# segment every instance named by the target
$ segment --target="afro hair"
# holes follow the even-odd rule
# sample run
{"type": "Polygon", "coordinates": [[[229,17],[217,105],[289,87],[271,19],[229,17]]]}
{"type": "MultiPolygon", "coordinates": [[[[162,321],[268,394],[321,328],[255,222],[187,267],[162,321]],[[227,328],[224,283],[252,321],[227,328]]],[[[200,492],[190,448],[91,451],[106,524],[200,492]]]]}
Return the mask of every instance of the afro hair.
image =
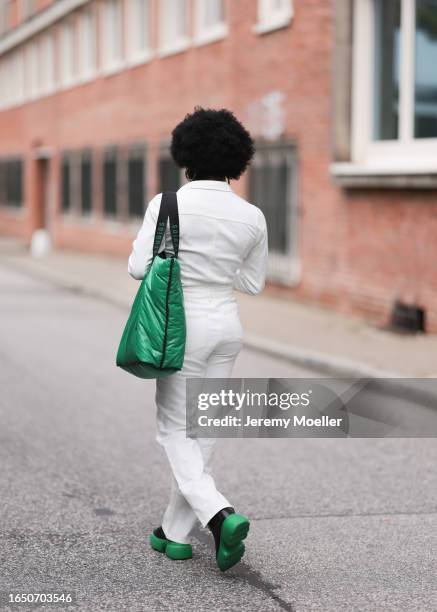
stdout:
{"type": "Polygon", "coordinates": [[[171,153],[176,165],[186,169],[186,177],[191,180],[216,178],[221,179],[238,179],[247,168],[255,152],[254,143],[249,133],[237,119],[232,112],[226,109],[215,110],[196,107],[193,113],[186,115],[183,121],[178,124],[172,132],[171,153]]]}

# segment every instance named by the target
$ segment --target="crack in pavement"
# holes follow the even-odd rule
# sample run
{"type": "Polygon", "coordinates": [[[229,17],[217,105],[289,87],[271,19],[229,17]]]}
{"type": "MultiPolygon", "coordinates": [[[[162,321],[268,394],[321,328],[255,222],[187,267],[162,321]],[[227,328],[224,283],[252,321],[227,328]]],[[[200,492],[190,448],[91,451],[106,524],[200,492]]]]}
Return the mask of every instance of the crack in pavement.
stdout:
{"type": "MultiPolygon", "coordinates": [[[[226,574],[222,573],[223,579],[230,580],[241,579],[252,587],[263,593],[266,597],[275,601],[279,607],[287,612],[295,612],[294,607],[288,602],[277,594],[275,591],[281,587],[278,585],[270,582],[264,578],[260,572],[250,567],[246,562],[243,561],[238,564],[236,571],[239,573],[226,574]]],[[[201,543],[211,549],[212,541],[208,534],[197,527],[191,535],[201,543]]]]}

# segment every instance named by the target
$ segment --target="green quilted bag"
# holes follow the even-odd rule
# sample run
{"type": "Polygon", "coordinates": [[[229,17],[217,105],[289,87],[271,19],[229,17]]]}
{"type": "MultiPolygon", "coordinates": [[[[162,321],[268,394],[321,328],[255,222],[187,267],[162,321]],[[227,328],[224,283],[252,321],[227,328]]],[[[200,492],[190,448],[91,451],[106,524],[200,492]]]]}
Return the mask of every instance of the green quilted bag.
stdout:
{"type": "Polygon", "coordinates": [[[116,365],[141,378],[155,378],[169,375],[181,369],[184,361],[186,330],[183,294],[178,257],[179,245],[179,219],[176,192],[163,192],[153,245],[153,259],[138,290],[118,348],[116,365]],[[167,255],[165,251],[158,253],[166,230],[168,220],[169,222],[174,255],[167,255]]]}

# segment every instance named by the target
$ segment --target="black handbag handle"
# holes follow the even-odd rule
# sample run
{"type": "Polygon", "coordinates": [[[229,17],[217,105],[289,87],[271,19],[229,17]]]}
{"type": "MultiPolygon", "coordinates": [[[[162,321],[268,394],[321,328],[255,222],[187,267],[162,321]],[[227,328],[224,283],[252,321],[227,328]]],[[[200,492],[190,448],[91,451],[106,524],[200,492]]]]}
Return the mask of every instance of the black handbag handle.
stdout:
{"type": "Polygon", "coordinates": [[[174,251],[174,255],[177,259],[179,250],[179,220],[177,198],[176,192],[168,191],[162,193],[159,213],[157,221],[153,246],[153,257],[157,256],[163,239],[164,238],[168,219],[170,224],[170,232],[174,251]]]}

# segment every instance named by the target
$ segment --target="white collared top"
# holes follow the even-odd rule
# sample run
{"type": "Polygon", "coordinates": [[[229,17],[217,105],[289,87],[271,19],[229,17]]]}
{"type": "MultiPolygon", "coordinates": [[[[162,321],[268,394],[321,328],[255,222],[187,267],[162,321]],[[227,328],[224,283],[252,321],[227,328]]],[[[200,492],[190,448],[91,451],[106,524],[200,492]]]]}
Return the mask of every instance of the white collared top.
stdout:
{"type": "MultiPolygon", "coordinates": [[[[183,287],[189,287],[198,285],[231,287],[250,294],[256,294],[263,290],[266,274],[268,246],[266,222],[261,210],[237,195],[227,182],[211,180],[197,180],[184,184],[177,193],[180,229],[179,257],[183,287]]],[[[152,260],[152,253],[155,230],[162,194],[158,194],[149,202],[142,226],[134,242],[128,265],[128,271],[135,279],[142,279],[152,260]]],[[[167,251],[172,251],[170,236],[167,228],[165,247],[167,251]]]]}

